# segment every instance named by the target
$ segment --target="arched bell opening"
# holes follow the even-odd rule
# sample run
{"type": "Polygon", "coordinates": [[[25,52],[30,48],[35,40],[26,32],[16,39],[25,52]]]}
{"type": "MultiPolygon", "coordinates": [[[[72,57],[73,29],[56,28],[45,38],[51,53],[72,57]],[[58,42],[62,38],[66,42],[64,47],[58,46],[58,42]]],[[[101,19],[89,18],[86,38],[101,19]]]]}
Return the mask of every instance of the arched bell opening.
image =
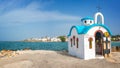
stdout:
{"type": "Polygon", "coordinates": [[[95,14],[95,24],[104,24],[104,17],[102,13],[98,12],[95,14]]]}

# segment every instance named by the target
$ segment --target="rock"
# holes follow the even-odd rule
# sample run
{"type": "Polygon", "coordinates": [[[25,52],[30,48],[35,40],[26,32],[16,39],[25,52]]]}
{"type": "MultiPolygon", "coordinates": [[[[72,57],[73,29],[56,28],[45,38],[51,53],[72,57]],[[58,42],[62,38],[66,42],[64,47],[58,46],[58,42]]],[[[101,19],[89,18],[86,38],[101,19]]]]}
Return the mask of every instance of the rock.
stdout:
{"type": "Polygon", "coordinates": [[[18,55],[19,55],[16,51],[8,50],[2,50],[0,53],[0,57],[12,57],[18,55]]]}

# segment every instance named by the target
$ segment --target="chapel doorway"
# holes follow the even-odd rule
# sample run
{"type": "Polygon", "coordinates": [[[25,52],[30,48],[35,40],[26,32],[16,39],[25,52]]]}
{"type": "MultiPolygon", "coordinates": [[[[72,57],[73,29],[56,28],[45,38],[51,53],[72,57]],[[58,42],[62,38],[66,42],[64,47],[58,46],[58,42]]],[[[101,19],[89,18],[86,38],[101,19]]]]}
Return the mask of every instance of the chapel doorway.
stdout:
{"type": "Polygon", "coordinates": [[[102,31],[97,31],[95,35],[95,51],[96,55],[103,55],[103,35],[102,31]]]}

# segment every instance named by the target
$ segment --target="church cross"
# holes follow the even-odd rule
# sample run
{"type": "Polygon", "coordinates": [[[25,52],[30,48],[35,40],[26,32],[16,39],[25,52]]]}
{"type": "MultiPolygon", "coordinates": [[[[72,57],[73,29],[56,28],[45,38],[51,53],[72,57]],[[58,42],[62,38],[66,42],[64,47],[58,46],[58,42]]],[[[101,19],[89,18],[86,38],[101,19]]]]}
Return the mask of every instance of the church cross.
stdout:
{"type": "Polygon", "coordinates": [[[99,6],[97,6],[97,10],[99,13],[102,8],[99,6]]]}

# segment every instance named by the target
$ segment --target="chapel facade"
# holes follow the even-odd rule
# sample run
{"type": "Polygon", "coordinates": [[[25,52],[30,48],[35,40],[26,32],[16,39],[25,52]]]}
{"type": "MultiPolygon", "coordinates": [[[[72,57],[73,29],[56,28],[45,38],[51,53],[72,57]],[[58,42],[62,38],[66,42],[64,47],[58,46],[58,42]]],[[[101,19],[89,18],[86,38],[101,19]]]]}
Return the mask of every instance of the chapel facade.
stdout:
{"type": "Polygon", "coordinates": [[[81,21],[83,24],[84,25],[72,26],[71,28],[68,35],[68,48],[69,54],[80,58],[83,59],[87,60],[88,59],[92,59],[102,57],[108,57],[110,55],[111,49],[111,36],[112,34],[110,30],[104,23],[104,17],[102,13],[101,12],[97,12],[94,16],[94,18],[88,16],[84,18],[81,19],[81,21]]]}

